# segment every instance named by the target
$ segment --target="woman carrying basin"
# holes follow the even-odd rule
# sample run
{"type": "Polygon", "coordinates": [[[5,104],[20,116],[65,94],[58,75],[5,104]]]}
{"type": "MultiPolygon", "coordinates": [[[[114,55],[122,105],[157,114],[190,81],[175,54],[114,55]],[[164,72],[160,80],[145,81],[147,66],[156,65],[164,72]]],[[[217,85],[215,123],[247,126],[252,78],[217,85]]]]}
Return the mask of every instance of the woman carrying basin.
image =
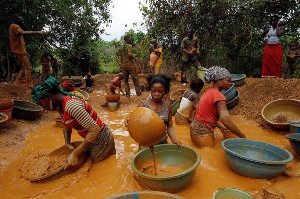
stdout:
{"type": "Polygon", "coordinates": [[[227,69],[217,66],[213,66],[206,71],[204,78],[207,83],[213,83],[213,87],[209,89],[201,96],[196,112],[195,117],[193,121],[190,126],[190,135],[192,140],[194,144],[200,147],[213,147],[215,140],[214,134],[214,130],[217,126],[221,130],[222,134],[227,129],[239,137],[244,138],[246,137],[239,129],[232,120],[229,114],[226,104],[226,97],[220,91],[229,89],[231,81],[231,77],[229,72],[227,69]],[[218,123],[220,119],[221,123],[218,123]]]}

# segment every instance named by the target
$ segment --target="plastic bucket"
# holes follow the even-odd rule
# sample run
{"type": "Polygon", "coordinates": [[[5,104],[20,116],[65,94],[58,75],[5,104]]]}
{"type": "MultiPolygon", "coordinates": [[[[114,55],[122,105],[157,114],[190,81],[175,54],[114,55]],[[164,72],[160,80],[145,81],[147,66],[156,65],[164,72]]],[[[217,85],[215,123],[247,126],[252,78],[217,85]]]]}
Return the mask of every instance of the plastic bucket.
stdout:
{"type": "Polygon", "coordinates": [[[114,111],[116,111],[118,107],[118,102],[108,102],[108,109],[113,112],[114,111]]]}
{"type": "Polygon", "coordinates": [[[4,110],[0,110],[0,113],[3,113],[7,115],[8,116],[8,120],[5,122],[7,123],[11,121],[12,116],[12,112],[13,108],[9,108],[11,109],[4,110]]]}
{"type": "Polygon", "coordinates": [[[231,188],[224,188],[226,189],[221,189],[214,192],[213,197],[213,199],[254,199],[254,197],[250,194],[246,192],[239,189],[231,188]]]}

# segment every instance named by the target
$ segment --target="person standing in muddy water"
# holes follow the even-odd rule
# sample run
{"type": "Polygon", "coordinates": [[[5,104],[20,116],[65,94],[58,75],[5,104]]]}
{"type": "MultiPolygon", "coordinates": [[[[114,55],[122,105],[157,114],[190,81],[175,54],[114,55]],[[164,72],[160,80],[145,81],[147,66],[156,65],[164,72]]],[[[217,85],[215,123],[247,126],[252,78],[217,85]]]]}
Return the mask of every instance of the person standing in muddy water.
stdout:
{"type": "Polygon", "coordinates": [[[279,19],[277,15],[273,15],[275,16],[272,16],[269,22],[270,23],[270,27],[264,30],[262,34],[259,37],[260,39],[265,45],[263,52],[262,62],[262,66],[261,75],[264,76],[275,76],[280,78],[281,76],[282,65],[283,57],[283,49],[280,38],[283,35],[284,31],[284,27],[279,21],[279,19]],[[267,36],[267,39],[264,38],[267,36]]]}
{"type": "Polygon", "coordinates": [[[189,125],[193,119],[194,117],[195,111],[198,105],[199,101],[199,94],[202,89],[204,85],[204,82],[199,78],[194,78],[193,80],[192,78],[190,85],[190,89],[184,92],[180,102],[180,105],[176,112],[175,116],[175,120],[176,124],[181,125],[189,125]]]}
{"type": "Polygon", "coordinates": [[[68,156],[65,169],[76,166],[78,163],[78,156],[88,150],[90,156],[94,163],[100,162],[111,155],[116,153],[113,134],[107,125],[100,119],[98,115],[93,109],[89,103],[67,92],[62,90],[58,81],[54,77],[50,76],[43,84],[39,84],[34,87],[31,94],[32,101],[41,105],[52,103],[53,110],[58,110],[62,118],[64,125],[63,133],[66,147],[73,149],[71,142],[72,129],[74,128],[82,138],[84,138],[83,142],[68,156]]]}
{"type": "Polygon", "coordinates": [[[300,51],[298,49],[298,45],[296,41],[292,41],[289,45],[289,48],[286,53],[286,58],[285,71],[284,71],[286,78],[292,78],[294,77],[294,73],[296,68],[297,59],[300,55],[300,51]]]}
{"type": "MultiPolygon", "coordinates": [[[[144,100],[137,106],[140,107],[145,107],[150,109],[158,114],[163,121],[166,127],[166,134],[164,137],[158,144],[166,144],[168,143],[167,138],[169,137],[170,138],[172,143],[177,144],[178,148],[182,143],[182,142],[176,139],[172,120],[172,113],[170,104],[165,99],[165,95],[169,94],[170,88],[170,83],[171,79],[165,75],[163,74],[159,74],[155,75],[149,75],[147,78],[148,85],[148,90],[150,90],[151,97],[144,100]]],[[[139,151],[147,147],[141,145],[139,145],[139,151]]]]}
{"type": "Polygon", "coordinates": [[[235,124],[230,117],[226,104],[226,97],[220,91],[229,89],[231,81],[231,76],[230,72],[226,69],[218,66],[213,66],[205,71],[205,81],[208,83],[213,83],[213,87],[208,90],[201,96],[196,112],[195,117],[190,126],[190,135],[193,143],[201,148],[204,147],[214,147],[215,138],[214,135],[214,130],[217,126],[223,134],[227,129],[239,137],[244,138],[246,137],[235,124]],[[217,121],[221,120],[222,124],[217,121]]]}
{"type": "Polygon", "coordinates": [[[129,35],[125,35],[124,38],[125,43],[119,48],[118,53],[119,59],[119,63],[121,67],[121,72],[123,73],[124,79],[125,93],[126,91],[126,97],[130,97],[129,77],[130,75],[132,79],[135,87],[136,95],[139,96],[141,95],[140,88],[139,80],[137,72],[137,66],[136,62],[139,60],[133,55],[132,48],[132,43],[131,38],[129,35]]]}
{"type": "Polygon", "coordinates": [[[206,68],[201,66],[200,61],[199,63],[198,57],[200,54],[200,49],[199,51],[200,46],[198,37],[194,36],[194,32],[193,30],[189,30],[186,37],[182,40],[180,47],[182,54],[181,73],[181,83],[186,85],[187,81],[187,74],[186,74],[190,64],[194,65],[197,71],[197,76],[199,72],[199,79],[200,77],[203,81],[203,73],[205,72],[206,68]]]}
{"type": "Polygon", "coordinates": [[[51,74],[50,65],[51,61],[50,57],[52,56],[47,52],[43,52],[45,53],[43,54],[40,60],[40,64],[42,65],[41,80],[43,81],[48,78],[51,74]]]}
{"type": "Polygon", "coordinates": [[[10,44],[11,52],[16,60],[17,60],[21,68],[21,69],[14,83],[14,84],[18,85],[24,76],[25,76],[26,82],[26,86],[31,88],[33,87],[32,76],[32,67],[29,60],[29,54],[27,53],[24,39],[23,35],[29,35],[36,34],[43,35],[46,33],[43,31],[25,31],[23,30],[24,26],[24,19],[20,16],[16,14],[13,17],[13,22],[10,26],[9,30],[10,44]]]}

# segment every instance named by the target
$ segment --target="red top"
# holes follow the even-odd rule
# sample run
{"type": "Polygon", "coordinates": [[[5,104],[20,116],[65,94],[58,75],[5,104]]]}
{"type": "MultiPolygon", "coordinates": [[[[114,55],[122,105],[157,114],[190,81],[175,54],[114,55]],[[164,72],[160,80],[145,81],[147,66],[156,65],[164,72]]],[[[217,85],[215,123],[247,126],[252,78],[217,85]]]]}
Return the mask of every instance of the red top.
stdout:
{"type": "Polygon", "coordinates": [[[112,81],[113,85],[116,87],[120,88],[121,86],[121,81],[119,77],[115,77],[112,81]]]}
{"type": "Polygon", "coordinates": [[[208,90],[207,90],[200,98],[198,106],[196,110],[195,119],[202,123],[209,129],[213,131],[216,126],[219,119],[219,116],[218,111],[216,106],[216,102],[221,101],[226,101],[226,97],[217,89],[216,88],[212,88],[208,90]]]}
{"type": "Polygon", "coordinates": [[[50,70],[50,65],[49,64],[51,61],[51,59],[47,57],[43,56],[42,56],[40,61],[42,65],[44,70],[50,70]]]}

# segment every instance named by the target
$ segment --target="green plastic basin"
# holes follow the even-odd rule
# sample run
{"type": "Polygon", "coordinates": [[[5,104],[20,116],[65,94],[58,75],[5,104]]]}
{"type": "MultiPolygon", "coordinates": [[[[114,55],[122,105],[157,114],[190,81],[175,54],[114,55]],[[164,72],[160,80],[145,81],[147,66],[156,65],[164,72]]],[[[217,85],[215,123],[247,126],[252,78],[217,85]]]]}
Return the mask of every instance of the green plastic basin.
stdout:
{"type": "Polygon", "coordinates": [[[213,199],[254,199],[254,197],[248,193],[239,189],[233,188],[223,188],[225,189],[220,189],[214,192],[213,197],[213,199]]]}
{"type": "Polygon", "coordinates": [[[153,160],[151,152],[149,148],[143,150],[136,154],[131,163],[131,166],[136,176],[136,180],[142,185],[151,190],[167,192],[171,193],[175,193],[183,189],[189,185],[192,181],[195,175],[197,167],[199,166],[201,158],[198,152],[191,148],[186,146],[180,146],[177,150],[177,146],[174,144],[163,144],[154,146],[154,154],[158,173],[157,174],[145,172],[152,165],[153,169],[153,160]]]}

